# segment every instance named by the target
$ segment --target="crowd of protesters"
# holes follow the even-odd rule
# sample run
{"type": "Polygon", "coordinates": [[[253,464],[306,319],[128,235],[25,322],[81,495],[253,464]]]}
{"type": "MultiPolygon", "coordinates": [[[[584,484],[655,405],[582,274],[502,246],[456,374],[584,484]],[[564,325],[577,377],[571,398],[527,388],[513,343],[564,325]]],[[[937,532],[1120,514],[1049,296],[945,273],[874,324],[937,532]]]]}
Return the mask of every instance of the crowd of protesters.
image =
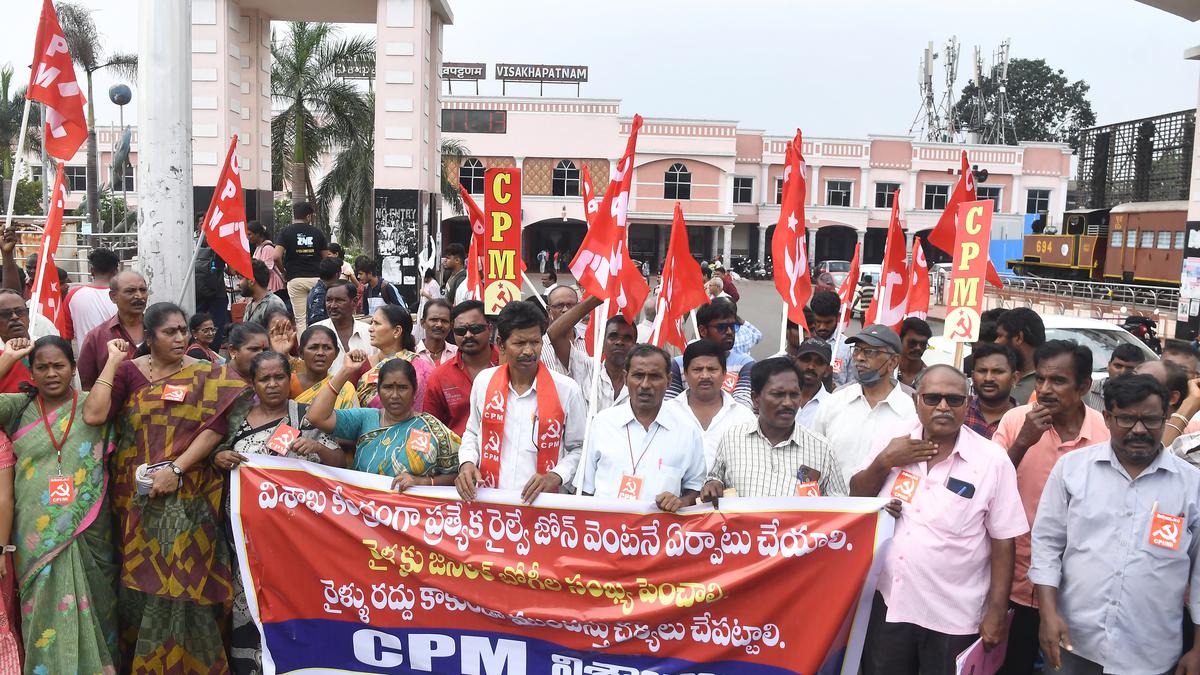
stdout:
{"type": "Polygon", "coordinates": [[[807,334],[789,322],[783,352],[758,361],[749,352],[763,334],[740,317],[733,283],[710,283],[710,302],[696,310],[696,339],[677,355],[645,343],[647,325],[615,315],[597,333],[602,362],[595,391],[586,324],[599,302],[558,281],[541,297],[511,302],[494,317],[467,295],[463,248],[451,244],[442,251],[443,284],[428,274],[411,296],[420,298],[416,316],[370,258],[348,263],[312,222],[312,208],[302,203],[272,241],[266,228],[252,224],[253,278],[239,278],[240,303],[220,305],[197,282],[199,312],[189,316],[173,303],[148,303],[148,282],[103,249],[89,255],[91,280],[67,293],[71,334],[33,326],[11,235],[0,241],[6,287],[0,293],[0,544],[0,672],[92,672],[261,672],[261,649],[232,547],[227,484],[232,470],[252,455],[266,453],[282,424],[298,431],[287,457],[391,477],[393,489],[451,485],[466,502],[483,486],[518,491],[527,504],[549,491],[648,501],[667,512],[728,497],[856,496],[885,498],[896,535],[885,549],[863,650],[864,674],[955,673],[955,657],[976,640],[1005,652],[1004,673],[1200,673],[1191,617],[1200,615],[1200,469],[1200,376],[1195,348],[1171,342],[1159,362],[1132,345],[1112,351],[1103,387],[1093,381],[1093,352],[1071,341],[1047,340],[1040,316],[1026,309],[989,312],[965,371],[923,361],[932,331],[921,318],[841,335],[837,294],[818,291],[806,311],[807,334]]]}

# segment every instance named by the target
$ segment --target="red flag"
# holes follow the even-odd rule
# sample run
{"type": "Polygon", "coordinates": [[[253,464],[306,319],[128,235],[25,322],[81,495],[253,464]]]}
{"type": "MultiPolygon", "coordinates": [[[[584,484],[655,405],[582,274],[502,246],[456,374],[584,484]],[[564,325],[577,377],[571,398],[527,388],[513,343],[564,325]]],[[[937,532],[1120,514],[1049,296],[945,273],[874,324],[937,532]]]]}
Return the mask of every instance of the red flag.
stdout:
{"type": "Polygon", "coordinates": [[[686,346],[682,331],[682,319],[692,310],[708,302],[699,265],[690,253],[686,226],[680,204],[676,201],[669,245],[662,271],[663,285],[659,293],[654,324],[649,340],[650,344],[661,347],[668,343],[674,345],[682,351],[686,346]]]}
{"type": "Polygon", "coordinates": [[[203,221],[203,231],[209,245],[216,254],[238,273],[247,278],[254,278],[247,233],[244,200],[236,151],[238,137],[236,133],[232,138],[225,163],[218,178],[211,203],[203,221]]]}
{"type": "Polygon", "coordinates": [[[633,175],[633,166],[637,137],[642,124],[641,115],[634,115],[625,153],[618,164],[604,196],[591,220],[589,228],[569,268],[580,286],[590,294],[603,300],[609,300],[632,323],[649,293],[649,288],[630,257],[627,246],[627,214],[633,175]]]}
{"type": "MultiPolygon", "coordinates": [[[[936,225],[930,232],[927,238],[930,243],[948,255],[952,255],[957,231],[956,219],[960,203],[977,200],[974,174],[969,165],[966,150],[961,152],[961,162],[959,179],[936,225]]],[[[987,282],[999,288],[1003,288],[1003,283],[993,264],[989,259],[986,274],[987,282]]]]}
{"type": "Polygon", "coordinates": [[[31,101],[38,101],[46,105],[44,125],[44,142],[47,153],[52,157],[65,161],[69,161],[87,138],[87,126],[84,108],[85,99],[76,80],[74,67],[65,37],[51,0],[44,0],[36,38],[30,78],[26,98],[31,101]]]}
{"type": "Polygon", "coordinates": [[[482,300],[482,267],[486,252],[484,214],[465,187],[460,182],[459,189],[471,227],[471,236],[466,263],[467,274],[465,280],[468,290],[468,299],[482,300]]]}
{"type": "Polygon", "coordinates": [[[839,324],[843,331],[849,325],[851,320],[853,303],[856,295],[860,276],[861,250],[861,243],[858,243],[853,256],[849,273],[843,282],[838,292],[841,308],[839,320],[839,324]]]}
{"type": "Polygon", "coordinates": [[[895,328],[903,321],[906,306],[905,299],[907,268],[906,262],[907,256],[905,236],[899,221],[900,190],[896,190],[894,196],[885,248],[885,252],[881,272],[872,301],[863,322],[865,326],[876,323],[895,328]]]}
{"type": "Polygon", "coordinates": [[[590,229],[594,219],[594,215],[598,212],[600,204],[600,200],[596,197],[589,170],[585,163],[582,168],[582,178],[581,182],[584,207],[585,222],[590,229]]]}
{"type": "Polygon", "coordinates": [[[785,157],[780,214],[772,239],[773,268],[775,284],[787,308],[788,319],[808,329],[803,310],[812,293],[812,288],[806,251],[805,218],[806,181],[804,174],[806,168],[801,150],[802,142],[801,132],[798,128],[794,139],[788,144],[785,157]]]}
{"type": "Polygon", "coordinates": [[[61,237],[65,195],[63,187],[63,177],[64,171],[62,162],[58,162],[55,181],[51,196],[50,205],[45,228],[38,255],[38,265],[34,280],[33,309],[54,324],[60,334],[66,334],[67,315],[63,310],[63,293],[57,268],[54,257],[61,237]]]}
{"type": "Polygon", "coordinates": [[[930,300],[930,283],[928,265],[920,240],[914,237],[913,247],[910,264],[908,271],[908,285],[906,293],[906,307],[905,318],[911,317],[926,319],[928,315],[930,300]]]}

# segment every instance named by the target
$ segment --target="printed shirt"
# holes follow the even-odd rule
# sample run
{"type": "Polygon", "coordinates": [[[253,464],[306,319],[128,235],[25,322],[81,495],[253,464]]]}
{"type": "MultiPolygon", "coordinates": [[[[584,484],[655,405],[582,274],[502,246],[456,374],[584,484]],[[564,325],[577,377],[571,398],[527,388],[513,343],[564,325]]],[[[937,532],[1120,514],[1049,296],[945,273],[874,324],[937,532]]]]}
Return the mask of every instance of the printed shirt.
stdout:
{"type": "Polygon", "coordinates": [[[593,421],[592,438],[603,442],[593,442],[584,472],[582,491],[604,498],[618,498],[624,474],[641,477],[640,501],[654,501],[659,494],[667,491],[679,497],[681,490],[700,490],[706,478],[703,443],[699,430],[689,423],[675,405],[664,404],[648,430],[635,417],[630,404],[626,402],[598,413],[593,421]]]}
{"type": "Polygon", "coordinates": [[[899,385],[893,387],[892,391],[872,409],[863,393],[861,385],[854,383],[837,390],[828,396],[819,407],[812,427],[815,432],[829,439],[842,468],[843,479],[847,482],[881,437],[892,438],[907,430],[917,420],[915,408],[911,395],[905,394],[899,385]]]}
{"type": "MultiPolygon", "coordinates": [[[[1029,448],[1017,468],[1017,483],[1028,521],[1033,523],[1044,487],[1054,465],[1064,455],[1071,451],[1107,441],[1109,434],[1101,413],[1084,406],[1085,418],[1076,439],[1064,442],[1053,427],[1047,430],[1039,441],[1029,448]]],[[[1028,578],[1031,556],[1031,543],[1029,534],[1017,537],[1012,596],[1012,601],[1028,607],[1037,607],[1036,593],[1028,578]]],[[[1007,412],[1001,420],[992,440],[1007,450],[1016,438],[1032,405],[1022,405],[1007,412]]]]}
{"type": "Polygon", "coordinates": [[[1075,654],[1104,666],[1104,672],[1133,673],[1172,673],[1181,652],[1180,630],[1185,606],[1193,617],[1200,616],[1200,484],[1200,471],[1165,450],[1134,479],[1120,463],[1107,441],[1071,453],[1057,463],[1047,479],[1033,528],[1033,562],[1028,576],[1035,584],[1058,587],[1058,610],[1068,625],[1075,654]],[[1155,513],[1183,519],[1181,523],[1156,518],[1155,513]]]}
{"type": "MultiPolygon", "coordinates": [[[[338,352],[331,362],[329,373],[334,374],[338,373],[342,367],[347,353],[356,350],[361,350],[370,355],[378,354],[378,349],[370,344],[369,324],[355,320],[353,326],[353,330],[347,344],[338,344],[338,352]]],[[[313,324],[327,327],[337,335],[337,330],[331,318],[313,324]]]]}
{"type": "Polygon", "coordinates": [[[295,222],[278,231],[276,244],[284,248],[283,264],[287,279],[306,278],[318,278],[322,250],[327,248],[325,235],[317,228],[304,222],[295,222]]]}
{"type": "Polygon", "coordinates": [[[417,341],[416,349],[415,351],[416,355],[415,359],[423,361],[435,368],[452,360],[457,353],[458,349],[457,346],[448,340],[444,343],[444,349],[439,360],[435,361],[423,338],[417,341]]]}
{"type": "MultiPolygon", "coordinates": [[[[519,394],[509,385],[502,440],[498,489],[520,490],[536,472],[537,452],[535,442],[537,411],[536,379],[525,393],[519,394]]],[[[586,425],[587,406],[580,388],[567,376],[551,371],[557,394],[565,416],[560,462],[551,470],[560,476],[564,485],[573,478],[578,467],[586,425]]],[[[479,465],[482,430],[482,411],[491,377],[497,368],[491,368],[481,371],[473,383],[470,398],[470,412],[459,452],[460,465],[469,462],[479,465]]]]}
{"type": "MultiPolygon", "coordinates": [[[[966,635],[978,633],[991,583],[991,540],[1008,540],[1030,531],[1017,488],[1015,470],[1005,450],[969,428],[963,426],[950,455],[930,468],[925,462],[893,468],[878,495],[889,499],[902,469],[920,478],[910,502],[904,504],[879,576],[878,588],[888,608],[886,620],[891,623],[911,623],[943,634],[966,635]],[[974,486],[974,494],[968,497],[954,493],[946,486],[951,478],[974,486]]],[[[881,440],[858,467],[857,471],[866,470],[892,439],[881,440]]],[[[923,428],[918,421],[909,433],[910,438],[922,439],[923,428]]]]}
{"type": "Polygon", "coordinates": [[[726,433],[718,447],[716,457],[708,474],[708,480],[718,480],[727,488],[731,488],[741,497],[794,496],[804,466],[819,473],[817,481],[822,496],[846,496],[848,490],[838,461],[825,438],[799,425],[795,426],[790,437],[774,446],[763,434],[756,422],[732,426],[726,433]]]}
{"type": "MultiPolygon", "coordinates": [[[[469,376],[461,354],[456,352],[451,360],[435,368],[429,375],[427,379],[424,411],[431,414],[460,436],[464,433],[470,412],[470,396],[473,384],[469,376]]],[[[491,347],[490,367],[499,364],[499,353],[495,347],[491,347]]]]}
{"type": "Polygon", "coordinates": [[[836,333],[825,342],[830,346],[833,359],[831,366],[835,388],[856,381],[856,374],[850,354],[852,346],[844,342],[844,335],[840,336],[836,333]]]}
{"type": "Polygon", "coordinates": [[[678,397],[663,404],[676,407],[686,420],[701,432],[703,443],[706,470],[711,470],[715,460],[718,447],[727,430],[736,425],[757,423],[757,418],[749,408],[739,403],[727,392],[721,391],[722,407],[710,422],[707,429],[703,429],[689,403],[689,390],[685,390],[678,397]]]}
{"type": "Polygon", "coordinates": [[[749,355],[752,348],[762,340],[763,336],[762,332],[756,327],[748,321],[743,321],[743,323],[736,325],[735,340],[732,351],[749,355]]]}
{"type": "MultiPolygon", "coordinates": [[[[970,428],[987,439],[991,439],[999,425],[1000,419],[993,423],[989,423],[984,415],[977,395],[973,395],[970,399],[964,421],[964,425],[970,428]]],[[[1010,405],[1015,408],[1017,402],[1010,396],[1010,405]]]]}
{"type": "MultiPolygon", "coordinates": [[[[736,401],[747,407],[752,407],[751,392],[750,372],[756,361],[747,354],[731,351],[727,356],[725,381],[722,387],[723,391],[731,393],[736,401]]],[[[683,366],[682,355],[675,357],[672,361],[672,369],[671,380],[665,396],[666,400],[671,400],[679,396],[684,390],[686,386],[682,376],[683,366]]]]}

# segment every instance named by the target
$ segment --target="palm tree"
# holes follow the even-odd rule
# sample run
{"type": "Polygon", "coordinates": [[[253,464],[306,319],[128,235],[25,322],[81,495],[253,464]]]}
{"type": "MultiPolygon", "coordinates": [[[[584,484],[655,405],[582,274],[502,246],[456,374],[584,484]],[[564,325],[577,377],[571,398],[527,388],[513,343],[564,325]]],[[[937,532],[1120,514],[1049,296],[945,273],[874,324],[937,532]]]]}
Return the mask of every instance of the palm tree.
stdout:
{"type": "Polygon", "coordinates": [[[441,183],[440,188],[443,204],[452,208],[459,213],[463,213],[463,204],[459,189],[459,184],[457,176],[451,176],[448,167],[450,159],[456,159],[455,164],[461,166],[462,161],[471,154],[466,145],[458,139],[442,138],[439,148],[442,162],[441,183]]]}
{"type": "MultiPolygon", "coordinates": [[[[25,104],[25,85],[13,91],[13,79],[14,71],[10,64],[5,64],[0,70],[0,200],[0,204],[7,205],[7,199],[3,192],[3,180],[12,178],[14,190],[19,177],[13,175],[16,149],[18,143],[22,118],[25,104]]],[[[30,112],[30,120],[26,135],[26,149],[36,151],[41,147],[36,130],[39,126],[37,114],[38,110],[35,106],[30,112]]]]}
{"type": "Polygon", "coordinates": [[[374,94],[368,94],[349,114],[336,116],[327,131],[338,141],[330,169],[322,179],[316,193],[315,205],[321,222],[332,222],[329,217],[333,202],[340,199],[336,219],[347,238],[342,244],[357,245],[363,244],[366,228],[373,226],[374,94]]]}
{"type": "Polygon", "coordinates": [[[99,232],[100,215],[97,206],[99,202],[99,164],[94,111],[93,76],[97,71],[111,67],[121,76],[133,79],[137,73],[137,56],[133,53],[105,53],[102,43],[102,37],[92,17],[92,10],[86,6],[61,1],[55,6],[68,46],[73,61],[84,70],[86,79],[87,119],[88,127],[86,177],[88,209],[88,217],[94,232],[99,232]]]}
{"type": "Polygon", "coordinates": [[[277,175],[287,175],[293,201],[317,201],[311,185],[310,172],[323,154],[338,143],[354,144],[341,135],[350,127],[364,104],[365,93],[334,73],[338,63],[374,62],[375,40],[359,36],[338,40],[338,28],[328,23],[293,22],[282,39],[272,38],[272,93],[278,112],[272,120],[272,171],[277,175]]]}

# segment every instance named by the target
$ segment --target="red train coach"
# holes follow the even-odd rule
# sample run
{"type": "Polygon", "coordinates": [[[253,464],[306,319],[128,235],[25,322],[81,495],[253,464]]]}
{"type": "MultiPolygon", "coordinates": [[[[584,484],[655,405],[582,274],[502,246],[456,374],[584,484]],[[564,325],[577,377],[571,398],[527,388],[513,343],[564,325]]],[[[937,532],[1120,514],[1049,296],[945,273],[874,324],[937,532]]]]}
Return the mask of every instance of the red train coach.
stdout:
{"type": "Polygon", "coordinates": [[[1185,227],[1188,203],[1184,201],[1127,202],[1113,206],[1110,212],[1110,235],[1103,270],[1103,281],[1117,283],[1178,286],[1180,279],[1186,234],[1185,227]]]}

